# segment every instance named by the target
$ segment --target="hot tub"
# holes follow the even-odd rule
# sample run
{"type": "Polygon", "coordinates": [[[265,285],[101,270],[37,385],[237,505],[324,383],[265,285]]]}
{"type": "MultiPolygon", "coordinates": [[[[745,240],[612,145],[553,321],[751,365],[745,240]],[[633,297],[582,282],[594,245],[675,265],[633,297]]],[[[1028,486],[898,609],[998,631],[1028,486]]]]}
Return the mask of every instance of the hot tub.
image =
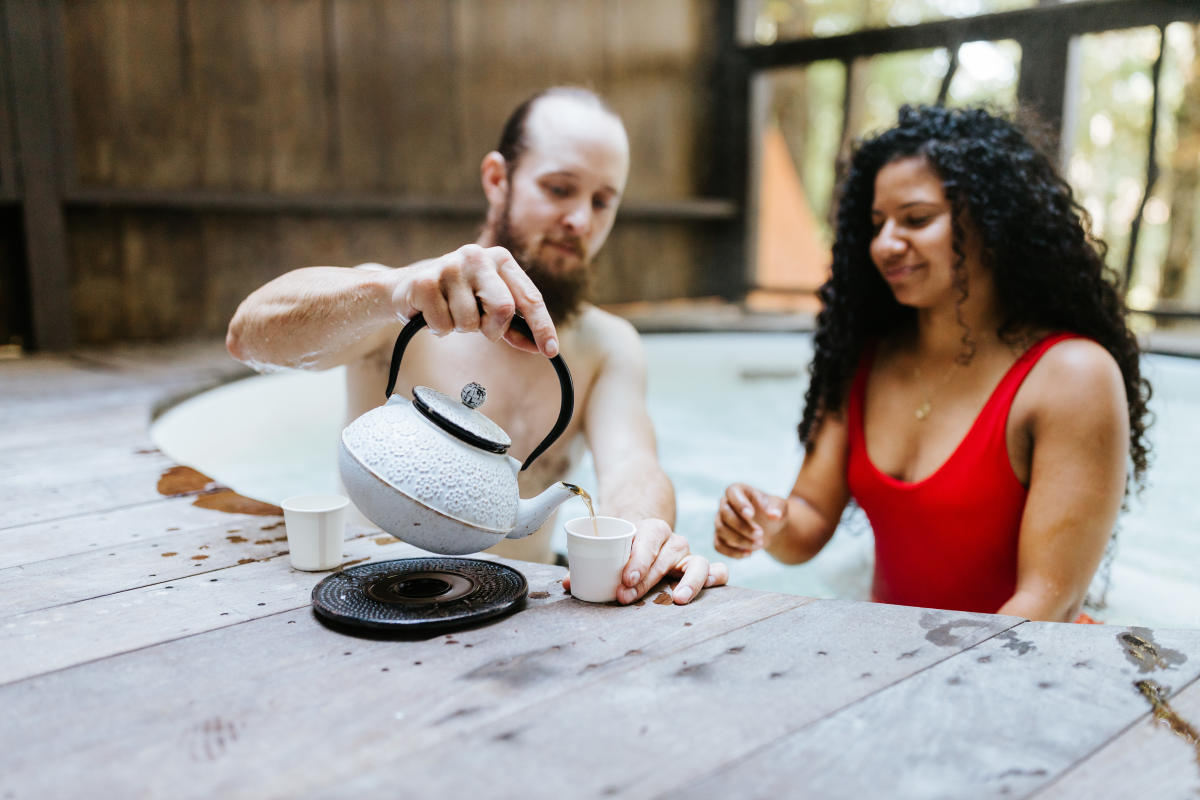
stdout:
{"type": "MultiPolygon", "coordinates": [[[[687,536],[694,550],[716,560],[723,560],[712,548],[712,522],[719,497],[728,483],[741,480],[783,495],[790,487],[802,457],[796,434],[811,347],[809,335],[796,333],[645,334],[649,373],[649,409],[656,426],[661,462],[677,487],[677,531],[687,536]]],[[[219,387],[175,406],[155,421],[151,435],[162,451],[248,496],[277,503],[290,494],[339,491],[335,450],[345,413],[342,369],[316,373],[288,371],[258,376],[219,387]]],[[[1143,369],[1155,388],[1151,408],[1157,418],[1149,433],[1155,452],[1147,488],[1120,518],[1114,556],[1093,584],[1092,595],[1105,601],[1092,615],[1112,624],[1200,628],[1200,505],[1194,498],[1200,446],[1200,360],[1148,354],[1143,369]]],[[[821,598],[866,599],[873,557],[870,529],[860,511],[851,510],[825,551],[805,565],[785,566],[762,553],[729,564],[733,584],[821,598]]],[[[567,479],[588,488],[595,485],[590,461],[586,457],[567,479]]],[[[565,552],[565,540],[554,542],[557,550],[565,552]]]]}

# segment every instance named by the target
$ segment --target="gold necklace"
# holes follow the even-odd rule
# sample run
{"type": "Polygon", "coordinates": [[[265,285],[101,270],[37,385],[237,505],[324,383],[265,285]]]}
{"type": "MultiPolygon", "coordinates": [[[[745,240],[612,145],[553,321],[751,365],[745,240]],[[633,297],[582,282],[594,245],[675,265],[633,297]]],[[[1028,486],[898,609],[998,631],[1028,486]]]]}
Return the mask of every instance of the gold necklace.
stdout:
{"type": "Polygon", "coordinates": [[[913,370],[914,379],[922,389],[924,400],[914,411],[915,418],[919,421],[925,421],[933,411],[933,398],[951,379],[957,372],[960,362],[956,359],[940,381],[931,391],[925,391],[919,366],[914,365],[913,370]]]}

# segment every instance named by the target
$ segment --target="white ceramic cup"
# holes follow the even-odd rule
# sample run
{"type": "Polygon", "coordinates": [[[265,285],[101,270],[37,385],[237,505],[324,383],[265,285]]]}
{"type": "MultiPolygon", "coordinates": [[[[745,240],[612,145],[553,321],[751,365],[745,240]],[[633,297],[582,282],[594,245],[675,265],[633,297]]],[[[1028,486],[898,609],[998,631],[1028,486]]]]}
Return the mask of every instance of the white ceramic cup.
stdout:
{"type": "Polygon", "coordinates": [[[632,522],[614,517],[599,516],[595,518],[598,535],[593,531],[592,517],[586,516],[567,521],[564,525],[566,531],[571,593],[575,598],[589,602],[610,602],[616,600],[616,593],[621,583],[621,574],[630,556],[633,537],[636,529],[632,522]]]}
{"type": "Polygon", "coordinates": [[[291,564],[295,569],[307,571],[321,571],[334,569],[341,563],[348,498],[338,495],[299,495],[285,499],[281,504],[284,514],[291,564]]]}

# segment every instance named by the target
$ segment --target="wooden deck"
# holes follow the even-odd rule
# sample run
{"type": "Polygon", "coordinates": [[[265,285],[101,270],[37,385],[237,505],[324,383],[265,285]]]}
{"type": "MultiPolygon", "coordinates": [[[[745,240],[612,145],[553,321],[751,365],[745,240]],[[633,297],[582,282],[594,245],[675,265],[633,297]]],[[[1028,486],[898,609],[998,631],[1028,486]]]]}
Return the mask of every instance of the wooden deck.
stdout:
{"type": "MultiPolygon", "coordinates": [[[[0,798],[463,796],[550,798],[603,797],[1180,798],[1200,793],[1200,753],[1189,735],[1200,723],[1200,631],[1043,624],[1013,618],[804,598],[725,586],[683,608],[648,600],[627,608],[582,604],[562,593],[560,568],[515,563],[531,583],[525,610],[472,629],[411,641],[353,637],[324,628],[310,611],[310,589],[326,575],[290,570],[281,520],[270,508],[237,505],[237,498],[204,491],[148,440],[147,426],[156,405],[236,371],[217,345],[114,350],[0,363],[0,798]]],[[[345,561],[385,560],[420,554],[370,527],[349,530],[345,561]]]]}

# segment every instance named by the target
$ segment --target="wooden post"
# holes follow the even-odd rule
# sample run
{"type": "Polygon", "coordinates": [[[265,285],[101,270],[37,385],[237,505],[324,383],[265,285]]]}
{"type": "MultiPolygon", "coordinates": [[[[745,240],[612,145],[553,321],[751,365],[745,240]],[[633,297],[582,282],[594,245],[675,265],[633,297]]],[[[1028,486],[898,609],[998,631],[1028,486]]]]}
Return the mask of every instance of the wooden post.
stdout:
{"type": "Polygon", "coordinates": [[[709,284],[715,294],[731,300],[741,300],[751,285],[754,265],[748,261],[748,243],[753,230],[747,215],[750,185],[748,171],[751,132],[749,118],[749,71],[737,40],[739,4],[736,0],[719,0],[716,4],[716,53],[712,95],[715,101],[709,111],[712,124],[714,169],[711,175],[711,194],[731,200],[737,207],[736,217],[721,225],[710,273],[709,284]]]}
{"type": "Polygon", "coordinates": [[[32,306],[33,347],[54,351],[69,348],[74,342],[68,255],[61,186],[63,166],[56,123],[57,93],[66,91],[58,64],[61,11],[59,0],[4,0],[4,22],[9,60],[5,70],[11,75],[12,107],[18,157],[15,166],[21,200],[27,269],[32,306]]]}

